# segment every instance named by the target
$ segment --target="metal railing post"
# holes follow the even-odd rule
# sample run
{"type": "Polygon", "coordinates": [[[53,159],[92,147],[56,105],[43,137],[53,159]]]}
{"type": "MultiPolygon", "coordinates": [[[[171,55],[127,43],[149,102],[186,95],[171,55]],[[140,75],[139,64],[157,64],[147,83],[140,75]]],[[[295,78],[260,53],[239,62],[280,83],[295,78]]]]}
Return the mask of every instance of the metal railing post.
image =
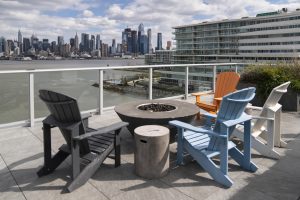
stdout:
{"type": "Polygon", "coordinates": [[[185,71],[185,99],[189,98],[188,97],[188,91],[189,93],[188,89],[189,83],[189,78],[188,80],[189,76],[189,68],[190,67],[186,66],[185,71]]]}
{"type": "Polygon", "coordinates": [[[98,105],[97,105],[98,107],[98,113],[99,115],[103,114],[103,70],[99,70],[99,74],[98,79],[99,83],[98,98],[98,103],[97,101],[98,105]]]}
{"type": "Polygon", "coordinates": [[[149,99],[152,100],[152,92],[153,78],[153,68],[149,68],[149,87],[148,85],[149,91],[149,99]]]}
{"type": "Polygon", "coordinates": [[[235,72],[238,73],[238,67],[235,63],[235,72]]]}
{"type": "Polygon", "coordinates": [[[35,73],[31,72],[29,74],[29,126],[32,127],[34,126],[35,113],[34,106],[34,74],[35,73]]]}
{"type": "Polygon", "coordinates": [[[213,67],[213,90],[215,93],[216,83],[216,79],[217,73],[216,68],[218,67],[214,66],[213,67]]]}

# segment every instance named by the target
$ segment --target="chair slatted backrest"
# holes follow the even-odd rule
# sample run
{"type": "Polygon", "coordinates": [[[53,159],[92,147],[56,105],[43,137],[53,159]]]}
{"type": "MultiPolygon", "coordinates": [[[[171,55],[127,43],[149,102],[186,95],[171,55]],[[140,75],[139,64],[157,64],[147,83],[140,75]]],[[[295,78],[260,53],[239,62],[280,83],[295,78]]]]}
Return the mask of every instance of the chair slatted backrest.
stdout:
{"type": "MultiPolygon", "coordinates": [[[[271,107],[275,106],[279,101],[283,95],[287,92],[287,88],[289,87],[290,83],[291,82],[286,82],[274,88],[273,89],[267,99],[265,103],[259,116],[264,117],[268,117],[268,108],[271,107]]],[[[254,132],[260,130],[266,121],[267,120],[262,119],[258,119],[255,123],[252,129],[254,132]]]]}
{"type": "MultiPolygon", "coordinates": [[[[255,94],[255,88],[253,87],[249,87],[251,88],[246,88],[227,95],[223,98],[217,117],[214,129],[215,132],[221,134],[227,134],[223,128],[222,129],[221,122],[224,121],[231,120],[235,120],[241,117],[244,112],[245,109],[247,104],[254,98],[255,94]]],[[[214,151],[219,150],[220,142],[224,142],[217,137],[212,136],[208,147],[208,150],[214,151]]],[[[231,135],[235,127],[231,127],[228,133],[228,138],[231,135]]]]}
{"type": "MultiPolygon", "coordinates": [[[[239,74],[238,74],[235,72],[221,72],[221,73],[217,75],[216,86],[216,90],[214,96],[214,98],[220,98],[226,95],[235,91],[240,78],[239,74]]],[[[216,104],[216,101],[214,101],[214,104],[216,104]]]]}
{"type": "MultiPolygon", "coordinates": [[[[79,135],[84,134],[85,134],[85,129],[83,125],[81,116],[77,101],[77,100],[73,98],[63,94],[52,91],[46,90],[40,90],[39,92],[39,96],[41,100],[45,103],[47,107],[54,119],[60,123],[65,124],[69,124],[81,122],[79,135]]],[[[69,147],[71,147],[71,137],[70,132],[60,127],[59,128],[63,135],[69,147]]],[[[81,147],[81,153],[85,154],[89,152],[89,147],[87,141],[82,141],[80,145],[81,147]]]]}

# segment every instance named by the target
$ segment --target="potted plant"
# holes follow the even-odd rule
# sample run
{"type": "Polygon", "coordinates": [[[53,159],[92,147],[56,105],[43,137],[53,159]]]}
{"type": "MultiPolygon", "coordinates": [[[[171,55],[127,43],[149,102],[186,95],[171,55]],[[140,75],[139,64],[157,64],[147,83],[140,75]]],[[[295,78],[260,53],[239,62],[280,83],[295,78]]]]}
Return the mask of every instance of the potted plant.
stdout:
{"type": "Polygon", "coordinates": [[[240,84],[239,82],[238,89],[247,87],[252,86],[256,87],[256,96],[251,103],[257,106],[262,106],[269,95],[273,88],[287,81],[291,81],[291,85],[288,89],[288,91],[281,99],[279,103],[283,106],[283,110],[290,111],[300,111],[300,62],[294,62],[290,63],[264,64],[251,65],[245,68],[244,72],[241,75],[240,84]]]}

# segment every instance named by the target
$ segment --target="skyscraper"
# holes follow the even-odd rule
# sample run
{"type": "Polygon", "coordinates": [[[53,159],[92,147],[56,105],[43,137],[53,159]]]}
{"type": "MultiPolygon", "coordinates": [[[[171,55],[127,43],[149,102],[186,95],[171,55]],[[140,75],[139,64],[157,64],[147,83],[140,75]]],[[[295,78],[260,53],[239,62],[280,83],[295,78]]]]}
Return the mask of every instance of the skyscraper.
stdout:
{"type": "Polygon", "coordinates": [[[43,39],[42,45],[42,49],[45,51],[48,51],[46,50],[50,49],[50,44],[48,39],[43,39]]]}
{"type": "Polygon", "coordinates": [[[30,39],[28,38],[23,38],[23,52],[27,52],[30,48],[30,39]]]}
{"type": "Polygon", "coordinates": [[[167,41],[167,44],[166,49],[169,50],[171,49],[171,41],[167,41]]]}
{"type": "Polygon", "coordinates": [[[57,43],[59,46],[64,44],[64,37],[62,36],[58,36],[57,43]]]}
{"type": "Polygon", "coordinates": [[[156,50],[162,50],[162,33],[158,33],[157,36],[157,46],[156,50]]]}
{"type": "Polygon", "coordinates": [[[146,53],[152,53],[152,33],[150,27],[147,31],[147,35],[148,39],[147,37],[148,41],[148,49],[146,53]]]}
{"type": "Polygon", "coordinates": [[[22,35],[20,29],[18,32],[18,46],[21,50],[22,46],[22,35]]]}
{"type": "Polygon", "coordinates": [[[35,50],[38,49],[38,42],[39,40],[36,35],[33,34],[31,37],[31,47],[35,49],[35,50]]]}
{"type": "Polygon", "coordinates": [[[5,47],[6,39],[4,37],[0,37],[0,53],[5,52],[5,47]]]}
{"type": "Polygon", "coordinates": [[[100,38],[100,34],[97,34],[96,37],[96,50],[100,50],[101,48],[100,38]]]}
{"type": "Polygon", "coordinates": [[[90,45],[90,49],[88,50],[93,51],[96,49],[95,44],[95,36],[93,35],[91,35],[90,45]]]}
{"type": "Polygon", "coordinates": [[[75,52],[78,52],[79,50],[79,39],[76,31],[75,40],[75,52]]]}
{"type": "Polygon", "coordinates": [[[125,53],[132,53],[132,32],[130,28],[126,28],[122,33],[122,52],[125,53]]]}
{"type": "Polygon", "coordinates": [[[138,47],[137,49],[139,53],[143,54],[144,44],[144,42],[142,38],[144,35],[144,26],[142,22],[138,27],[138,36],[137,41],[138,47]]]}
{"type": "Polygon", "coordinates": [[[80,46],[81,46],[80,50],[82,51],[89,52],[89,48],[90,44],[89,39],[89,34],[83,33],[81,35],[81,42],[80,46]]]}
{"type": "Polygon", "coordinates": [[[72,53],[75,49],[75,38],[70,38],[70,50],[72,53]]]}
{"type": "Polygon", "coordinates": [[[112,39],[112,45],[111,52],[112,54],[116,54],[116,40],[114,39],[112,39]]]}
{"type": "Polygon", "coordinates": [[[132,51],[130,51],[134,54],[137,54],[138,53],[137,49],[138,51],[137,36],[137,31],[136,30],[132,30],[131,32],[132,40],[132,51]]]}

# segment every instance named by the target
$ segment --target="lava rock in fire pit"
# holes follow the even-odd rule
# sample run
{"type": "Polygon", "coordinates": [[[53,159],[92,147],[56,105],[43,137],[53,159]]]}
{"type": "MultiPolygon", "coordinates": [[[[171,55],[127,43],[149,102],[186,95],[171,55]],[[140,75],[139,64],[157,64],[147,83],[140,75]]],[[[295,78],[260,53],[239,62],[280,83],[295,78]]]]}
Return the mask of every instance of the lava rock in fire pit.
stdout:
{"type": "Polygon", "coordinates": [[[171,105],[165,104],[156,103],[152,103],[150,104],[146,104],[138,106],[138,109],[141,110],[153,112],[160,112],[171,111],[176,109],[176,107],[171,105]]]}

